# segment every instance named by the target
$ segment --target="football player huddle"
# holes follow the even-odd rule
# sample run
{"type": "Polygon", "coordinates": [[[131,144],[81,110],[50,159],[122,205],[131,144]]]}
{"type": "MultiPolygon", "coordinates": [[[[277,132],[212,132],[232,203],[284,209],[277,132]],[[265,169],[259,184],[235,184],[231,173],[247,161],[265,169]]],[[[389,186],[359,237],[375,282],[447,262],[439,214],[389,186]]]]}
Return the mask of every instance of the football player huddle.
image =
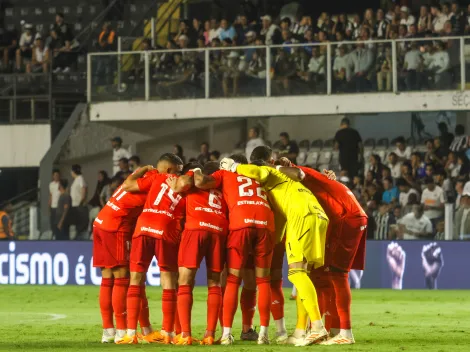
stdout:
{"type": "Polygon", "coordinates": [[[239,300],[239,289],[243,280],[240,302],[242,313],[242,340],[253,340],[260,344],[271,344],[268,331],[272,314],[276,329],[275,343],[302,346],[314,344],[351,344],[355,343],[351,328],[351,293],[348,282],[348,274],[351,269],[364,270],[367,216],[349,189],[337,181],[333,172],[325,170],[321,173],[311,169],[294,165],[286,158],[274,160],[272,150],[265,145],[253,149],[249,163],[243,155],[233,155],[218,162],[184,164],[179,157],[169,153],[162,155],[155,166],[141,167],[124,181],[95,219],[93,233],[93,265],[102,269],[102,278],[99,299],[103,328],[102,343],[114,342],[118,344],[154,343],[185,345],[196,343],[203,345],[230,345],[234,343],[232,327],[239,300]],[[207,324],[204,336],[200,340],[193,337],[191,329],[191,314],[196,273],[203,258],[207,268],[207,324]],[[154,330],[150,323],[145,283],[147,271],[155,255],[160,270],[162,291],[162,329],[154,330]],[[290,335],[287,331],[284,318],[284,297],[282,289],[282,269],[285,255],[288,263],[288,279],[297,289],[297,324],[290,335]],[[259,332],[253,330],[253,321],[256,305],[260,315],[259,332]],[[222,336],[217,340],[215,335],[219,320],[222,327],[222,336]]]}

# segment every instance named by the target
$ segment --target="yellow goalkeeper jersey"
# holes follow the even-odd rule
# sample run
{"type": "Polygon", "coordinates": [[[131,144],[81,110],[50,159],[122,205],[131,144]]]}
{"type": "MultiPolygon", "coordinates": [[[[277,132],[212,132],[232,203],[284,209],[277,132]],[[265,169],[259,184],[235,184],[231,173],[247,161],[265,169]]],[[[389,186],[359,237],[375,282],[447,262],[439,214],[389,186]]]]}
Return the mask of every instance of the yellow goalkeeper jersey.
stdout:
{"type": "Polygon", "coordinates": [[[276,214],[276,227],[277,240],[280,241],[284,234],[284,228],[279,232],[279,218],[287,220],[305,216],[312,213],[317,214],[327,220],[329,220],[323,209],[312,192],[300,183],[293,180],[281,172],[271,167],[266,166],[244,165],[237,166],[237,173],[255,180],[261,184],[267,193],[270,202],[276,214]]]}

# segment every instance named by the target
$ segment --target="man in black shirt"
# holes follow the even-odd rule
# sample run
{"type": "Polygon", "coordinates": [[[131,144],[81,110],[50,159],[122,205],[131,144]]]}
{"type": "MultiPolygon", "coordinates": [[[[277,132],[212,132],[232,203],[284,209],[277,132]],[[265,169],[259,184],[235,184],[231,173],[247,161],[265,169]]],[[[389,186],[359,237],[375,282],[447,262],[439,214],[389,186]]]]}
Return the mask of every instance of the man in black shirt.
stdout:
{"type": "Polygon", "coordinates": [[[348,118],[343,118],[341,121],[340,128],[337,132],[334,139],[339,150],[339,159],[342,170],[347,170],[349,178],[352,178],[358,174],[360,161],[362,160],[363,149],[361,137],[357,130],[350,127],[350,122],[348,118]]]}
{"type": "Polygon", "coordinates": [[[296,142],[294,141],[290,141],[289,136],[287,132],[283,132],[281,133],[280,134],[280,140],[282,144],[280,151],[280,157],[285,157],[289,159],[292,163],[296,164],[297,160],[296,159],[299,153],[299,148],[296,142]]]}
{"type": "Polygon", "coordinates": [[[65,23],[64,19],[64,15],[61,13],[57,13],[56,16],[55,23],[53,24],[53,28],[56,32],[58,36],[64,43],[68,41],[68,42],[72,42],[74,38],[72,30],[70,24],[65,23]]]}
{"type": "Polygon", "coordinates": [[[70,195],[66,192],[68,184],[67,180],[63,179],[59,181],[59,189],[60,195],[59,197],[57,210],[56,212],[57,224],[53,230],[53,233],[56,240],[69,240],[69,233],[70,219],[69,219],[71,204],[71,199],[70,195]]]}

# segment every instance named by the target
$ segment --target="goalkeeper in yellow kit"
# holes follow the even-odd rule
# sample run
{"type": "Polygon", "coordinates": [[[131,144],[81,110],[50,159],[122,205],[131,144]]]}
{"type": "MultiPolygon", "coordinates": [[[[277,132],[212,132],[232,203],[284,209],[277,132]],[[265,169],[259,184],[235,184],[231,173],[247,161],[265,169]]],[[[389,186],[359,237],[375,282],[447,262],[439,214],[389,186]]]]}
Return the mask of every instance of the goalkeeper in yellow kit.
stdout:
{"type": "Polygon", "coordinates": [[[294,341],[297,346],[305,346],[320,342],[329,336],[323,325],[319,309],[315,287],[307,274],[312,266],[319,267],[324,264],[324,255],[325,239],[329,220],[314,195],[300,183],[303,173],[300,169],[294,168],[297,172],[297,180],[293,180],[278,170],[269,165],[265,162],[270,160],[272,152],[269,147],[256,147],[253,153],[261,156],[255,163],[263,166],[237,164],[232,159],[224,158],[220,164],[221,168],[256,180],[264,187],[276,215],[287,219],[286,226],[286,252],[289,269],[288,278],[297,288],[298,292],[297,307],[297,323],[294,341]],[[311,320],[311,329],[308,335],[304,335],[307,317],[311,320]]]}

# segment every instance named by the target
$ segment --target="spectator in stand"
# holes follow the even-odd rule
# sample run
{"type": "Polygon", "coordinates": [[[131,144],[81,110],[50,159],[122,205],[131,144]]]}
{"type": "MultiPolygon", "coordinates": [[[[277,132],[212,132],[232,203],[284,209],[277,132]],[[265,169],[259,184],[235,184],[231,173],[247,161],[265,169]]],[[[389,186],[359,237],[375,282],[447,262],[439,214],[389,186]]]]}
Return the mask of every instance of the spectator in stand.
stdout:
{"type": "MultiPolygon", "coordinates": [[[[142,52],[137,59],[136,57],[134,61],[133,73],[129,77],[130,80],[139,79],[144,79],[145,77],[145,64],[146,58],[145,60],[146,55],[145,51],[149,51],[154,50],[151,45],[151,40],[147,38],[147,39],[142,40],[139,50],[142,51],[142,52]]],[[[150,53],[150,61],[152,57],[150,53]]]]}
{"type": "Polygon", "coordinates": [[[222,41],[228,38],[229,39],[233,41],[234,41],[236,36],[236,32],[233,26],[230,25],[227,19],[222,19],[220,23],[220,26],[221,30],[219,35],[219,39],[222,41]]]}
{"type": "Polygon", "coordinates": [[[444,168],[446,173],[448,174],[451,179],[455,180],[459,175],[460,169],[459,165],[457,161],[457,157],[456,153],[452,152],[448,153],[448,157],[444,168]]]}
{"type": "Polygon", "coordinates": [[[459,2],[455,0],[451,2],[451,12],[448,17],[452,24],[454,31],[457,35],[462,35],[465,27],[465,17],[463,11],[460,7],[459,2]]]}
{"type": "Polygon", "coordinates": [[[372,154],[369,158],[369,163],[370,165],[369,170],[373,173],[375,181],[379,184],[382,178],[382,171],[384,167],[384,166],[381,161],[380,156],[376,154],[372,154]]]}
{"type": "Polygon", "coordinates": [[[382,9],[378,9],[377,12],[376,16],[376,20],[374,30],[375,36],[376,34],[377,39],[384,39],[388,37],[388,32],[390,29],[389,22],[385,17],[384,12],[382,9]]]}
{"type": "Polygon", "coordinates": [[[373,52],[368,48],[367,48],[363,42],[357,42],[356,50],[351,53],[351,57],[354,70],[353,69],[354,74],[351,80],[352,86],[356,92],[362,92],[366,91],[370,89],[370,84],[369,75],[370,71],[373,67],[374,61],[373,52]]]}
{"type": "Polygon", "coordinates": [[[379,206],[378,211],[374,218],[375,218],[376,228],[374,238],[376,240],[387,240],[391,239],[389,236],[389,232],[392,225],[396,224],[396,219],[390,211],[390,207],[388,203],[382,202],[379,206]]]}
{"type": "Polygon", "coordinates": [[[248,22],[247,16],[243,15],[239,15],[235,23],[236,39],[236,45],[238,46],[245,45],[246,38],[246,34],[251,31],[251,27],[248,22]]]}
{"type": "Polygon", "coordinates": [[[57,13],[55,19],[55,23],[53,24],[53,28],[57,34],[60,40],[64,42],[64,43],[68,41],[69,42],[71,43],[74,39],[74,37],[71,25],[65,22],[64,14],[62,13],[57,13]]]}
{"type": "Polygon", "coordinates": [[[354,14],[353,16],[353,20],[351,23],[351,29],[347,29],[346,34],[350,31],[350,36],[351,40],[356,40],[360,37],[361,29],[362,29],[361,20],[359,14],[354,14]]]}
{"type": "Polygon", "coordinates": [[[434,162],[441,165],[445,165],[449,151],[448,147],[444,146],[442,142],[440,137],[435,137],[434,140],[434,151],[436,158],[438,159],[434,162]]]}
{"type": "Polygon", "coordinates": [[[402,178],[401,178],[397,180],[396,185],[398,188],[400,193],[399,194],[399,204],[403,207],[407,205],[410,194],[416,194],[419,200],[419,194],[417,190],[413,188],[410,187],[410,186],[406,180],[402,178]]]}
{"type": "Polygon", "coordinates": [[[430,220],[427,216],[423,214],[423,208],[419,205],[415,205],[412,212],[406,215],[398,221],[399,226],[400,238],[407,240],[428,239],[432,239],[432,235],[433,229],[432,224],[430,220]]]}
{"type": "Polygon", "coordinates": [[[120,159],[119,160],[118,164],[119,168],[119,171],[113,176],[116,176],[122,178],[124,181],[131,173],[131,171],[129,166],[129,162],[128,158],[124,158],[124,157],[120,159]]]}
{"type": "Polygon", "coordinates": [[[100,195],[100,198],[101,206],[104,207],[108,201],[120,185],[123,183],[123,179],[119,177],[115,177],[111,178],[110,183],[103,187],[103,189],[100,195]]]}
{"type": "Polygon", "coordinates": [[[413,210],[413,206],[416,205],[420,205],[418,195],[414,193],[411,193],[408,198],[408,202],[406,206],[402,207],[401,214],[402,212],[402,216],[404,216],[412,212],[413,210]]]}
{"type": "Polygon", "coordinates": [[[427,177],[424,181],[426,188],[422,191],[421,202],[424,206],[424,214],[432,221],[434,228],[438,222],[442,220],[444,216],[445,195],[442,188],[435,184],[433,177],[427,177]]]}
{"type": "MultiPolygon", "coordinates": [[[[111,69],[112,56],[105,55],[103,56],[98,56],[96,60],[94,76],[94,84],[97,85],[104,81],[105,84],[111,84],[112,80],[111,69]]],[[[116,33],[112,28],[110,22],[105,22],[99,35],[98,40],[98,51],[105,52],[114,51],[116,46],[116,33]]]]}
{"type": "Polygon", "coordinates": [[[200,38],[203,37],[204,31],[203,25],[202,23],[199,19],[195,18],[194,18],[192,22],[192,32],[194,33],[194,37],[196,38],[200,38]]]}
{"type": "Polygon", "coordinates": [[[16,69],[18,72],[21,71],[22,66],[24,62],[29,62],[32,58],[32,51],[34,43],[33,26],[28,23],[24,25],[24,30],[20,38],[19,43],[19,47],[16,52],[16,69]]]}
{"type": "Polygon", "coordinates": [[[453,240],[469,239],[470,231],[470,193],[463,192],[460,202],[460,206],[455,213],[454,226],[453,236],[453,240]]]}
{"type": "Polygon", "coordinates": [[[105,186],[109,184],[111,181],[106,171],[100,170],[98,174],[97,184],[93,196],[88,203],[91,208],[89,214],[91,225],[92,226],[94,220],[102,207],[100,198],[103,190],[105,186]]]}
{"type": "Polygon", "coordinates": [[[454,139],[454,135],[448,131],[448,125],[444,122],[440,122],[438,125],[438,129],[440,133],[440,137],[439,137],[441,144],[447,152],[454,139]]]}
{"type": "Polygon", "coordinates": [[[246,144],[245,151],[246,158],[250,161],[250,162],[255,160],[251,160],[251,155],[254,149],[259,146],[264,146],[265,144],[264,140],[262,139],[260,135],[260,131],[258,127],[253,127],[249,129],[248,134],[248,140],[246,144]]]}
{"type": "Polygon", "coordinates": [[[203,165],[208,161],[210,160],[209,144],[207,142],[203,142],[200,146],[200,153],[197,158],[197,161],[202,165],[203,165]]]}
{"type": "Polygon", "coordinates": [[[57,222],[53,231],[53,235],[55,240],[70,240],[69,231],[71,216],[70,218],[71,212],[72,203],[71,196],[67,192],[68,181],[64,179],[59,181],[59,189],[60,195],[58,200],[57,215],[57,222]]]}
{"type": "Polygon", "coordinates": [[[35,44],[32,50],[32,60],[26,64],[26,73],[33,73],[42,72],[47,73],[49,70],[50,57],[49,56],[49,48],[45,46],[43,39],[39,36],[36,36],[35,44]]]}
{"type": "Polygon", "coordinates": [[[120,171],[119,163],[120,159],[125,158],[130,158],[131,156],[130,152],[126,149],[122,147],[122,138],[118,136],[115,137],[111,139],[111,143],[113,150],[113,159],[112,157],[113,164],[113,175],[120,171]]]}
{"type": "Polygon", "coordinates": [[[459,171],[459,176],[462,177],[467,177],[470,172],[470,163],[467,157],[464,153],[459,153],[457,156],[457,160],[459,171]]]}
{"type": "Polygon", "coordinates": [[[289,134],[286,132],[281,132],[279,136],[280,137],[281,147],[279,152],[279,156],[288,158],[292,163],[297,164],[297,159],[296,159],[299,153],[299,148],[296,142],[291,140],[290,139],[289,134]]]}
{"type": "Polygon", "coordinates": [[[423,4],[420,8],[420,16],[418,20],[418,31],[421,33],[432,30],[432,14],[431,14],[428,6],[423,4]]]}
{"type": "Polygon", "coordinates": [[[410,160],[412,152],[411,147],[406,145],[406,142],[404,137],[401,136],[395,139],[396,148],[395,151],[394,151],[398,158],[398,161],[402,162],[406,160],[410,160]]]}
{"type": "Polygon", "coordinates": [[[77,164],[72,165],[71,174],[74,180],[70,188],[71,204],[71,209],[70,213],[71,225],[75,225],[76,234],[75,239],[78,240],[87,240],[89,237],[88,229],[89,217],[88,209],[86,205],[87,191],[87,185],[81,171],[81,166],[77,164]]]}
{"type": "Polygon", "coordinates": [[[467,150],[469,146],[469,138],[465,133],[465,128],[463,125],[459,124],[455,126],[455,136],[449,146],[449,149],[454,152],[463,152],[467,150]]]}
{"type": "Polygon", "coordinates": [[[141,160],[139,156],[135,155],[134,155],[129,158],[129,167],[132,172],[136,171],[137,169],[141,167],[141,160]]]}
{"type": "Polygon", "coordinates": [[[395,180],[401,177],[401,167],[402,163],[400,162],[399,162],[397,154],[395,152],[391,152],[388,156],[388,167],[391,171],[391,177],[395,180]]]}
{"type": "Polygon", "coordinates": [[[334,77],[333,86],[335,91],[340,92],[345,92],[347,89],[347,84],[349,68],[349,57],[346,53],[346,45],[339,45],[338,49],[338,53],[335,57],[333,67],[333,79],[334,77]]]}
{"type": "Polygon", "coordinates": [[[425,169],[425,165],[419,152],[416,152],[412,153],[411,158],[412,175],[414,179],[418,180],[426,176],[425,169]]]}
{"type": "Polygon", "coordinates": [[[441,168],[441,169],[436,170],[434,174],[434,181],[436,185],[437,186],[441,187],[444,193],[445,200],[450,199],[454,199],[455,197],[454,191],[454,187],[451,179],[447,177],[447,175],[446,171],[441,168]]]}
{"type": "Polygon", "coordinates": [[[299,40],[303,37],[304,37],[306,32],[310,30],[310,31],[313,30],[312,25],[312,20],[310,16],[303,16],[300,22],[298,23],[294,23],[292,24],[290,29],[294,36],[295,37],[299,40]]]}
{"type": "Polygon", "coordinates": [[[420,90],[421,85],[420,82],[420,78],[421,64],[422,60],[420,51],[418,49],[418,43],[414,40],[410,45],[409,49],[405,55],[404,60],[404,64],[405,84],[408,91],[413,91],[420,90]]]}
{"type": "Polygon", "coordinates": [[[54,169],[52,173],[52,180],[49,185],[49,200],[50,222],[50,227],[52,231],[55,228],[57,223],[57,216],[56,216],[59,197],[60,197],[60,193],[59,189],[60,183],[60,172],[58,169],[54,169]]]}
{"type": "Polygon", "coordinates": [[[15,63],[16,65],[16,52],[18,48],[18,41],[17,34],[15,30],[10,31],[8,30],[4,30],[1,36],[1,41],[0,48],[3,49],[3,63],[5,71],[10,71],[11,67],[15,63]]]}
{"type": "Polygon", "coordinates": [[[359,165],[362,160],[363,154],[363,150],[362,139],[358,131],[350,127],[350,122],[348,118],[343,118],[341,121],[340,128],[334,137],[336,145],[339,150],[339,160],[342,170],[347,170],[349,178],[351,178],[356,176],[359,170],[359,165]]]}
{"type": "Polygon", "coordinates": [[[384,91],[384,80],[385,82],[385,91],[392,91],[392,57],[391,48],[387,46],[383,51],[381,51],[377,58],[377,85],[378,91],[384,91]]]}
{"type": "Polygon", "coordinates": [[[384,191],[382,195],[382,201],[386,203],[387,204],[391,204],[395,205],[398,201],[399,196],[399,192],[397,187],[393,185],[393,180],[390,178],[385,178],[383,181],[383,185],[384,191]]]}
{"type": "Polygon", "coordinates": [[[456,184],[455,185],[455,195],[456,193],[455,202],[455,209],[458,210],[460,206],[462,196],[463,196],[465,181],[461,180],[457,180],[456,184]]]}
{"type": "Polygon", "coordinates": [[[216,162],[220,160],[220,157],[221,153],[219,151],[215,150],[210,153],[209,161],[216,162]]]}
{"type": "Polygon", "coordinates": [[[408,29],[409,29],[411,25],[415,24],[416,21],[414,16],[411,13],[410,15],[410,10],[408,7],[404,6],[402,6],[400,10],[400,19],[401,17],[400,24],[405,25],[406,25],[408,29]]]}
{"type": "Polygon", "coordinates": [[[342,13],[338,15],[338,19],[334,25],[332,29],[332,34],[336,35],[336,33],[345,33],[347,29],[348,30],[352,31],[352,25],[349,21],[346,14],[342,13]]]}
{"type": "Polygon", "coordinates": [[[261,17],[262,23],[262,28],[260,34],[265,37],[265,44],[268,45],[273,45],[280,44],[282,43],[282,39],[281,32],[278,26],[273,23],[272,20],[271,16],[267,15],[263,15],[265,16],[261,17]]]}
{"type": "Polygon", "coordinates": [[[438,34],[439,34],[443,31],[445,22],[449,19],[448,18],[441,10],[441,9],[440,5],[436,4],[435,4],[431,6],[431,13],[433,17],[431,29],[433,33],[438,34]]]}

